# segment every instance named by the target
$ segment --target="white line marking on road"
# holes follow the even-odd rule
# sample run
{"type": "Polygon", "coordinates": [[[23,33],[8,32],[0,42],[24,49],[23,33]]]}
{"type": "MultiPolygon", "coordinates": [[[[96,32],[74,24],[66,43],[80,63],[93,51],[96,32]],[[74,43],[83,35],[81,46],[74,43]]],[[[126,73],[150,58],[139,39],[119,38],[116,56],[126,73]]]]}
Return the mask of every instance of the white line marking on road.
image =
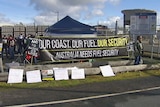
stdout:
{"type": "Polygon", "coordinates": [[[36,106],[40,106],[49,105],[58,104],[67,103],[80,101],[89,100],[101,98],[110,97],[123,95],[136,93],[143,92],[147,91],[156,90],[160,89],[160,87],[152,87],[154,88],[149,88],[137,90],[128,91],[119,93],[108,94],[102,95],[93,96],[80,98],[74,99],[63,100],[57,101],[45,102],[39,103],[27,104],[21,105],[7,106],[5,107],[23,107],[36,106]]]}

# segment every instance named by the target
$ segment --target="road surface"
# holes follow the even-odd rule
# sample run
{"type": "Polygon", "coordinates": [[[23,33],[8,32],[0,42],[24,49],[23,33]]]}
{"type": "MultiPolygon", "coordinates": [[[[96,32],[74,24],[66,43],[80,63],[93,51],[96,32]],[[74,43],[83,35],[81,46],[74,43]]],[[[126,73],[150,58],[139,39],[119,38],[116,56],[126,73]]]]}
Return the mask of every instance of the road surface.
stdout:
{"type": "Polygon", "coordinates": [[[105,82],[88,84],[80,85],[72,87],[54,88],[44,88],[24,89],[25,88],[17,89],[11,89],[0,91],[0,106],[23,107],[29,106],[29,107],[33,106],[42,107],[91,107],[159,107],[160,105],[160,76],[150,76],[152,77],[139,78],[127,80],[114,81],[110,82],[105,82]]]}

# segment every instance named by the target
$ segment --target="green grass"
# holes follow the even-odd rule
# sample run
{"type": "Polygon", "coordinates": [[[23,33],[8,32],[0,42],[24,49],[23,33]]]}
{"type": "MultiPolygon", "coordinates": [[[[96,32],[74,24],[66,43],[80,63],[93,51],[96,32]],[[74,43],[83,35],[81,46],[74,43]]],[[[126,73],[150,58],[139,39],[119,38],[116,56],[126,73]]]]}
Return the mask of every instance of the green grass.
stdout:
{"type": "Polygon", "coordinates": [[[70,80],[72,79],[68,80],[56,81],[55,80],[51,81],[44,81],[40,83],[29,83],[29,84],[25,82],[16,84],[8,84],[5,82],[0,82],[0,91],[8,89],[21,88],[45,88],[62,87],[70,87],[78,85],[85,84],[100,82],[106,82],[122,80],[131,79],[150,76],[160,76],[160,70],[149,70],[145,71],[131,72],[119,73],[115,75],[117,76],[111,77],[103,77],[102,75],[98,75],[86,76],[86,78],[81,80],[70,80]]]}

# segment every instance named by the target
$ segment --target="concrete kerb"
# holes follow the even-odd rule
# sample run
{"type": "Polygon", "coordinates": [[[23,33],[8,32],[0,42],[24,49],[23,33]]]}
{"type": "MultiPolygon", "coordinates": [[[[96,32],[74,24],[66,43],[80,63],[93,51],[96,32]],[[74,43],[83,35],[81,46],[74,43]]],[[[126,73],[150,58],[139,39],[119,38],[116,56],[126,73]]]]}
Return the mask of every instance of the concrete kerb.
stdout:
{"type": "MultiPolygon", "coordinates": [[[[84,63],[80,63],[64,64],[58,64],[42,65],[36,65],[20,66],[15,66],[11,68],[20,69],[24,69],[25,72],[28,71],[33,70],[42,70],[53,69],[53,67],[59,67],[63,68],[68,67],[73,67],[84,68],[85,74],[86,75],[98,75],[102,72],[101,71],[99,67],[94,67],[93,68],[92,63],[86,62],[82,62],[84,63]]],[[[113,64],[113,66],[110,62],[110,64],[112,67],[113,71],[115,74],[118,73],[126,72],[131,71],[138,71],[149,70],[160,69],[160,63],[156,64],[149,64],[133,65],[123,65],[127,63],[127,61],[119,61],[121,62],[117,61],[115,62],[120,66],[114,66],[117,64],[113,64]]],[[[4,73],[0,73],[0,81],[7,81],[8,77],[8,72],[2,72],[4,73]]],[[[24,72],[24,76],[25,74],[24,72]]]]}
{"type": "Polygon", "coordinates": [[[0,82],[6,82],[8,79],[8,72],[4,72],[0,73],[0,82]]]}
{"type": "MultiPolygon", "coordinates": [[[[160,69],[160,64],[141,64],[139,65],[135,65],[121,66],[112,67],[113,71],[115,74],[120,73],[131,71],[140,71],[149,70],[153,70],[160,69]]],[[[101,73],[100,68],[85,68],[85,74],[88,75],[97,75],[101,73]]]]}

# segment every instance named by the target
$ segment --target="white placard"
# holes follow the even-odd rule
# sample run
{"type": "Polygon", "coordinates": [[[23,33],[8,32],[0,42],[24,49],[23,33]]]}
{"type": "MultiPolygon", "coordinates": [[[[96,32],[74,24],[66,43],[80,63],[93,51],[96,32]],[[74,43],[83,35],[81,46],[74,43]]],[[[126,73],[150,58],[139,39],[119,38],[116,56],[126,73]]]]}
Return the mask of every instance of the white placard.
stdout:
{"type": "Polygon", "coordinates": [[[33,83],[42,82],[41,77],[41,75],[40,70],[35,70],[33,71],[27,71],[26,73],[27,83],[33,83]]]}
{"type": "Polygon", "coordinates": [[[106,77],[115,76],[115,74],[114,74],[112,69],[110,65],[105,65],[107,66],[100,66],[100,69],[103,76],[106,77]]]}
{"type": "Polygon", "coordinates": [[[54,74],[55,80],[68,80],[69,78],[68,70],[64,68],[60,68],[62,69],[54,69],[54,74]]]}
{"type": "Polygon", "coordinates": [[[71,79],[85,79],[85,74],[84,69],[72,69],[71,74],[71,79]]]}
{"type": "Polygon", "coordinates": [[[9,69],[8,82],[6,83],[22,83],[23,79],[23,74],[24,70],[22,69],[9,69]]]}

